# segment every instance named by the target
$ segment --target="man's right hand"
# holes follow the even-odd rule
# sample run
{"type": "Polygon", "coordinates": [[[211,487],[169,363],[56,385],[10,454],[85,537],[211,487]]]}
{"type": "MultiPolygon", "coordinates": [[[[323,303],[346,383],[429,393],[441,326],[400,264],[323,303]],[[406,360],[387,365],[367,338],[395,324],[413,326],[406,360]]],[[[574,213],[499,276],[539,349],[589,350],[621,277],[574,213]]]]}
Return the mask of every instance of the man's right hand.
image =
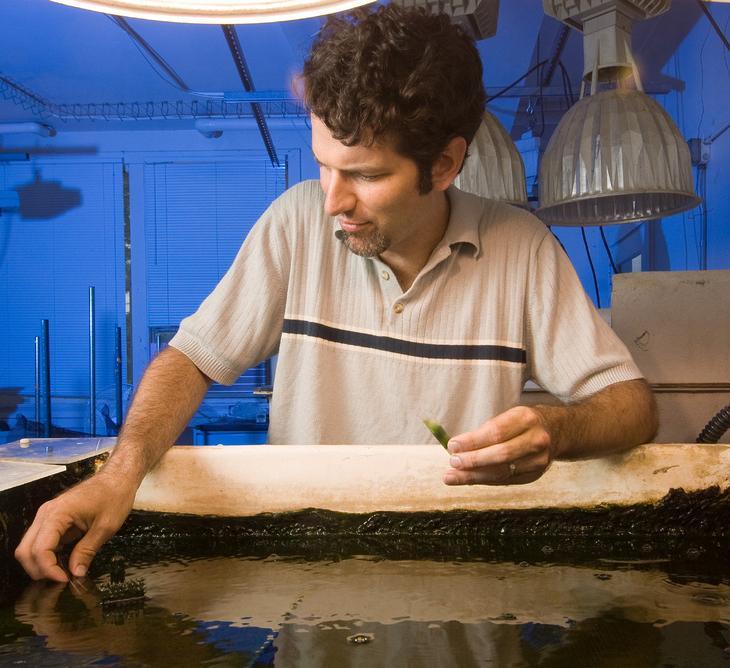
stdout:
{"type": "Polygon", "coordinates": [[[29,575],[35,580],[48,579],[60,582],[67,582],[69,577],[59,563],[56,552],[71,542],[78,540],[69,558],[69,570],[74,576],[84,577],[94,557],[103,544],[117,532],[131,511],[137,487],[102,471],[40,507],[34,520],[15,551],[15,556],[29,575]]]}

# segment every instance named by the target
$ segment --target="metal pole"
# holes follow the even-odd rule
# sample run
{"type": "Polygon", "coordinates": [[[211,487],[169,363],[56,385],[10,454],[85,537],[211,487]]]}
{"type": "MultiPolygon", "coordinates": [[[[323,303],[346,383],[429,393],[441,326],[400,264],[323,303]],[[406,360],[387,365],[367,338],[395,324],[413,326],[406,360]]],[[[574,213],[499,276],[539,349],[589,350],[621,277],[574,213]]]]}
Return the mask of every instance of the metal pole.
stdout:
{"type": "Polygon", "coordinates": [[[35,414],[35,426],[34,435],[38,438],[40,435],[40,420],[41,410],[40,406],[41,398],[41,368],[40,345],[40,337],[35,336],[34,341],[35,358],[34,377],[35,414]]]}
{"type": "Polygon", "coordinates": [[[95,346],[95,287],[90,285],[89,290],[89,376],[90,398],[90,432],[91,436],[96,436],[96,413],[95,409],[96,401],[96,379],[95,346]]]}
{"type": "Polygon", "coordinates": [[[115,388],[116,410],[116,420],[118,427],[118,432],[120,431],[123,420],[122,411],[122,348],[121,327],[117,326],[115,334],[115,388]]]}
{"type": "Polygon", "coordinates": [[[51,436],[52,417],[51,412],[51,390],[50,367],[49,323],[49,319],[41,319],[42,330],[41,335],[41,359],[42,371],[41,375],[43,384],[44,410],[45,415],[43,433],[46,438],[51,436]]]}

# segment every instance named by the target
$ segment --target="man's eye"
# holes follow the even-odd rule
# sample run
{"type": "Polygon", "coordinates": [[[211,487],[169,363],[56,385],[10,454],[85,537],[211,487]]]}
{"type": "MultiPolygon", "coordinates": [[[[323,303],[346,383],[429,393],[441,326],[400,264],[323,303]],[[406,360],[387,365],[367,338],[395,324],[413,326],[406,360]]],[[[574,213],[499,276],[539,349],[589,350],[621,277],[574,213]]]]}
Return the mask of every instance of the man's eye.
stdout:
{"type": "Polygon", "coordinates": [[[377,180],[380,176],[381,175],[363,174],[358,174],[358,178],[364,181],[368,181],[368,182],[377,180]]]}

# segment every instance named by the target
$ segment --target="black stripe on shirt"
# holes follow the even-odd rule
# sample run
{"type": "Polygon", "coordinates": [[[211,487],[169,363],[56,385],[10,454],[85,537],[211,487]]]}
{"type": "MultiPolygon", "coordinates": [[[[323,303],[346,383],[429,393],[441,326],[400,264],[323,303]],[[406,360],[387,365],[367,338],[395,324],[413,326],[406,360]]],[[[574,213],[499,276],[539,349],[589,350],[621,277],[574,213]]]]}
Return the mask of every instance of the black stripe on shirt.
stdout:
{"type": "Polygon", "coordinates": [[[302,335],[337,343],[378,350],[416,357],[435,359],[480,360],[501,361],[526,364],[526,351],[520,348],[497,345],[433,344],[407,341],[385,336],[380,336],[341,329],[310,321],[285,319],[283,325],[283,333],[302,335]]]}

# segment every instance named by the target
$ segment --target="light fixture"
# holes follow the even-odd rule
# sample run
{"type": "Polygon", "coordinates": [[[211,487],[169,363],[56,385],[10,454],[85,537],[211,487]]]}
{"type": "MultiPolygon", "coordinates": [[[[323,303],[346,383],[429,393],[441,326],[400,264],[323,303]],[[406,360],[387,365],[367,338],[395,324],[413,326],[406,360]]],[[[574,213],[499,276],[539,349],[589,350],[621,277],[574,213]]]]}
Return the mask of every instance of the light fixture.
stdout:
{"type": "Polygon", "coordinates": [[[486,110],[481,124],[468,150],[468,156],[460,173],[455,180],[455,185],[460,189],[490,199],[504,201],[525,208],[529,208],[526,190],[524,165],[518,150],[507,131],[494,115],[486,110]]]}
{"type": "Polygon", "coordinates": [[[406,7],[422,7],[434,14],[444,14],[448,15],[452,23],[459,25],[466,33],[472,36],[475,41],[491,37],[496,34],[499,6],[499,0],[390,0],[394,3],[406,7]]]}
{"type": "Polygon", "coordinates": [[[352,9],[370,3],[374,0],[256,0],[251,1],[237,0],[51,0],[57,3],[112,15],[181,23],[216,24],[239,24],[272,22],[308,18],[352,9]]]}
{"type": "Polygon", "coordinates": [[[18,122],[0,123],[0,135],[7,134],[35,134],[44,137],[53,137],[57,134],[55,128],[46,124],[31,121],[29,122],[18,122]]]}
{"type": "Polygon", "coordinates": [[[631,222],[659,218],[692,208],[700,202],[693,189],[690,153],[686,142],[672,120],[660,105],[643,92],[639,74],[630,52],[630,36],[632,21],[658,15],[669,9],[669,0],[542,0],[546,12],[584,33],[584,77],[581,98],[564,116],[553,134],[541,161],[539,178],[540,204],[537,214],[548,225],[598,225],[631,222]],[[622,87],[632,75],[636,89],[622,87]],[[590,83],[590,95],[586,94],[590,83]]]}

